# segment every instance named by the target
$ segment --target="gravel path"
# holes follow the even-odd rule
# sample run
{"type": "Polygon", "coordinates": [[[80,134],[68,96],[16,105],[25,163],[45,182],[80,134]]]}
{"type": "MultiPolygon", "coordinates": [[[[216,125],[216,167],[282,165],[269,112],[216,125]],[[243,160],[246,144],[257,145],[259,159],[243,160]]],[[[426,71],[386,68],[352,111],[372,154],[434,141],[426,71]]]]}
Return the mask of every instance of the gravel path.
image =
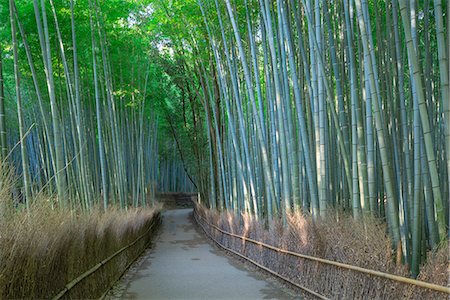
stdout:
{"type": "Polygon", "coordinates": [[[167,210],[163,215],[163,222],[160,234],[152,248],[147,251],[108,294],[106,299],[244,299],[292,299],[297,298],[287,292],[275,281],[269,280],[260,274],[250,271],[234,259],[223,255],[223,253],[210,245],[203,235],[199,233],[192,223],[191,217],[192,209],[167,210]]]}

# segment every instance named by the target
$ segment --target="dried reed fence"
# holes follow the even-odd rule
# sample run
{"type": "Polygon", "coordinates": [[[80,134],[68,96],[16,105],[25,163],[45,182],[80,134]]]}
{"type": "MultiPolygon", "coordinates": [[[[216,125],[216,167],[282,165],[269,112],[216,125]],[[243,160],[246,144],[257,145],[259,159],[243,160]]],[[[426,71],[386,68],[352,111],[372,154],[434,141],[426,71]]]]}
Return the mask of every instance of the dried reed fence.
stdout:
{"type": "Polygon", "coordinates": [[[153,229],[149,231],[150,226],[160,223],[160,207],[148,209],[130,209],[126,211],[111,209],[106,212],[96,211],[87,213],[58,210],[52,210],[43,204],[32,208],[28,213],[13,213],[4,218],[0,222],[0,299],[32,298],[52,298],[65,289],[66,285],[99,263],[129,244],[134,243],[132,247],[126,249],[114,257],[61,296],[65,298],[77,299],[84,298],[98,298],[120,277],[129,265],[148,245],[153,235],[153,229]],[[141,236],[148,231],[147,235],[141,236]]]}
{"type": "MultiPolygon", "coordinates": [[[[197,205],[195,209],[204,228],[211,237],[225,247],[242,255],[299,285],[332,299],[448,299],[448,294],[363,273],[352,270],[297,257],[278,251],[232,236],[233,234],[264,243],[280,249],[351,265],[366,269],[407,277],[408,273],[406,267],[395,264],[385,226],[377,220],[356,221],[351,218],[343,217],[338,221],[325,221],[313,223],[307,216],[289,216],[287,228],[283,228],[280,223],[272,224],[268,230],[259,222],[248,215],[237,216],[230,213],[218,213],[197,205]],[[214,229],[216,225],[220,230],[214,229]],[[232,234],[224,234],[224,231],[232,234]]],[[[448,246],[444,245],[438,252],[431,254],[427,264],[423,267],[418,279],[443,286],[448,286],[448,246]]]]}

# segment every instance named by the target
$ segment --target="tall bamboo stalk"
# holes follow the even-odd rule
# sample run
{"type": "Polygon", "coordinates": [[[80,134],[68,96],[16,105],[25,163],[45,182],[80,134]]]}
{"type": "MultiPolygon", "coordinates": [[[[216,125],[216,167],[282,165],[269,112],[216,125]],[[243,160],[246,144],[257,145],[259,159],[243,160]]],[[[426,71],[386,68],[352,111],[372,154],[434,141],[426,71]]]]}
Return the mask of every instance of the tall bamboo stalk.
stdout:
{"type": "Polygon", "coordinates": [[[425,147],[432,186],[433,195],[436,207],[436,211],[438,224],[439,234],[440,239],[444,239],[446,236],[446,225],[441,193],[438,173],[437,171],[436,160],[432,136],[423,88],[423,84],[417,54],[414,48],[411,32],[411,26],[410,24],[405,0],[399,0],[399,6],[402,17],[403,25],[408,52],[408,56],[410,60],[415,83],[423,132],[425,147]]]}
{"type": "Polygon", "coordinates": [[[22,97],[20,85],[20,73],[19,66],[18,45],[16,28],[16,24],[14,16],[14,0],[9,1],[10,18],[12,41],[13,48],[14,70],[15,87],[19,128],[20,145],[22,166],[23,188],[27,209],[29,209],[30,203],[32,199],[31,188],[31,181],[29,171],[29,166],[28,159],[25,136],[25,127],[22,103],[22,97]]]}
{"type": "MultiPolygon", "coordinates": [[[[7,151],[6,130],[6,126],[5,103],[4,83],[3,72],[3,50],[1,44],[0,47],[0,159],[4,164],[3,160],[7,155],[7,151]]],[[[0,180],[2,180],[1,177],[0,180]]]]}

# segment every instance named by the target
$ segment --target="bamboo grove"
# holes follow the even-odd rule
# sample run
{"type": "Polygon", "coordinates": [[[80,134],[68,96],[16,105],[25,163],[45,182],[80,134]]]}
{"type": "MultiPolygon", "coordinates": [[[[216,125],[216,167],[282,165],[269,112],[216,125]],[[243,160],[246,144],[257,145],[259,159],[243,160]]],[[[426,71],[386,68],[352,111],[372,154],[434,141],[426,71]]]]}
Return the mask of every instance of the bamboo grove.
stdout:
{"type": "Polygon", "coordinates": [[[157,140],[158,135],[155,114],[151,112],[151,105],[146,101],[151,93],[148,89],[149,77],[157,71],[151,64],[145,48],[146,41],[138,41],[132,27],[127,27],[111,32],[112,20],[125,19],[133,8],[129,3],[116,8],[113,16],[108,16],[112,7],[96,1],[29,1],[17,3],[11,0],[8,6],[2,6],[2,16],[9,16],[9,24],[2,29],[2,38],[7,48],[2,49],[1,57],[5,57],[3,67],[5,77],[1,84],[1,118],[0,123],[3,169],[6,173],[8,163],[21,178],[12,189],[16,201],[15,205],[30,207],[33,201],[55,195],[53,201],[55,206],[88,210],[93,207],[106,207],[113,205],[125,208],[129,206],[144,206],[153,201],[156,186],[158,149],[157,140]],[[121,47],[131,52],[138,49],[129,59],[124,60],[120,52],[121,47]],[[5,104],[10,100],[17,104],[16,111],[11,107],[4,114],[5,104]],[[18,133],[14,127],[15,121],[18,126],[18,133]]]}
{"type": "Polygon", "coordinates": [[[448,237],[450,162],[448,59],[448,5],[446,1],[384,1],[258,0],[197,0],[202,17],[202,21],[192,18],[183,40],[192,47],[194,55],[190,67],[196,75],[196,84],[201,91],[208,146],[203,160],[209,164],[209,173],[200,189],[212,208],[252,213],[258,218],[269,221],[294,213],[311,214],[315,220],[339,217],[339,212],[350,212],[355,218],[378,217],[386,220],[395,250],[402,254],[404,263],[410,266],[415,276],[427,250],[436,247],[448,237]]]}
{"type": "Polygon", "coordinates": [[[370,0],[174,0],[168,1],[32,0],[18,7],[10,0],[9,8],[3,7],[1,14],[10,18],[10,43],[0,43],[7,46],[9,72],[0,91],[0,138],[3,158],[7,156],[12,140],[23,140],[9,158],[22,176],[25,200],[44,191],[56,192],[58,205],[90,207],[95,204],[141,205],[158,186],[161,190],[197,189],[203,201],[213,209],[250,213],[270,226],[277,219],[285,221],[288,214],[310,214],[317,223],[322,219],[339,219],[342,213],[364,220],[374,218],[385,220],[395,249],[416,276],[427,252],[448,239],[450,170],[449,23],[449,2],[440,0],[370,0]],[[4,117],[11,118],[2,105],[5,99],[14,99],[18,139],[6,130],[4,117]]]}

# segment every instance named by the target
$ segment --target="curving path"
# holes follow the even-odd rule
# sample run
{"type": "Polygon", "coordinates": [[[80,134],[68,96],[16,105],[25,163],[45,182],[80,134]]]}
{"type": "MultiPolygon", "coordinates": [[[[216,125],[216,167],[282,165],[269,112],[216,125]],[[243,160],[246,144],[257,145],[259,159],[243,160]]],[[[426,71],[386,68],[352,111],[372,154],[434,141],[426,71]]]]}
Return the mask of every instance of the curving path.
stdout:
{"type": "Polygon", "coordinates": [[[178,209],[166,211],[163,215],[163,222],[161,232],[154,245],[126,275],[106,298],[113,299],[117,298],[126,299],[292,299],[296,297],[284,290],[278,283],[269,281],[261,275],[248,270],[233,259],[222,255],[220,251],[211,246],[205,238],[197,230],[191,220],[192,209],[178,209]]]}

